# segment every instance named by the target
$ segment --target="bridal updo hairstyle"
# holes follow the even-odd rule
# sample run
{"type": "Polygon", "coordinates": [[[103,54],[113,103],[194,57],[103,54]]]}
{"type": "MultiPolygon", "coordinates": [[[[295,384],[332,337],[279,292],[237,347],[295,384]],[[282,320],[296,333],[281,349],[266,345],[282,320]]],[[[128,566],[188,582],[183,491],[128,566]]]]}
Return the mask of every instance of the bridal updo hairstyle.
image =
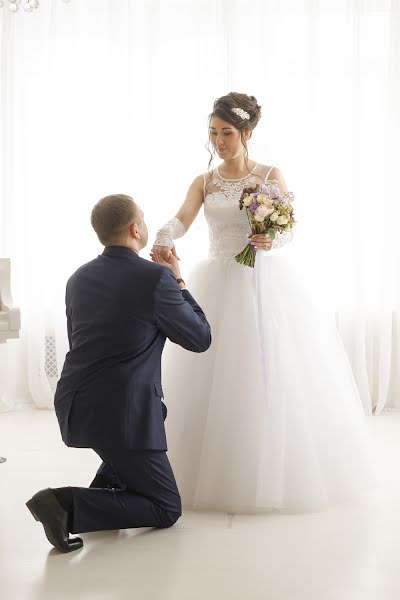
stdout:
{"type": "Polygon", "coordinates": [[[103,246],[116,244],[126,228],[133,222],[140,223],[139,212],[136,205],[131,197],[123,194],[113,194],[105,197],[98,201],[91,213],[91,224],[103,246]]]}
{"type": "MultiPolygon", "coordinates": [[[[261,106],[257,103],[257,99],[253,96],[249,96],[241,93],[232,92],[215,100],[212,113],[209,116],[209,126],[213,117],[217,117],[227,122],[240,131],[242,144],[245,149],[245,158],[247,164],[248,156],[248,151],[247,142],[244,136],[245,131],[253,131],[257,125],[261,117],[261,106]],[[235,108],[239,108],[249,114],[249,119],[242,117],[231,110],[235,108]]],[[[209,167],[216,153],[209,151],[211,155],[209,163],[209,167]]]]}

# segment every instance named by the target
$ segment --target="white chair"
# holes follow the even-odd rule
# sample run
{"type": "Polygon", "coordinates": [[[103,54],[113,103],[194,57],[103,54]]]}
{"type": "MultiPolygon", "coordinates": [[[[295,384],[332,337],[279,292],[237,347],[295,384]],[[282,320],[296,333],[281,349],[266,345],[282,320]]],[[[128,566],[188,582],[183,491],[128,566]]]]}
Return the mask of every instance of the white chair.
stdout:
{"type": "Polygon", "coordinates": [[[4,343],[9,339],[19,337],[19,331],[21,326],[20,321],[20,312],[19,307],[14,307],[10,289],[10,259],[6,258],[0,258],[0,343],[4,343]]]}
{"type": "MultiPolygon", "coordinates": [[[[0,343],[4,343],[9,339],[18,338],[21,325],[20,320],[20,312],[19,308],[14,306],[11,294],[10,283],[10,259],[6,258],[0,258],[0,343]]],[[[6,458],[0,457],[0,463],[6,462],[6,458]]]]}

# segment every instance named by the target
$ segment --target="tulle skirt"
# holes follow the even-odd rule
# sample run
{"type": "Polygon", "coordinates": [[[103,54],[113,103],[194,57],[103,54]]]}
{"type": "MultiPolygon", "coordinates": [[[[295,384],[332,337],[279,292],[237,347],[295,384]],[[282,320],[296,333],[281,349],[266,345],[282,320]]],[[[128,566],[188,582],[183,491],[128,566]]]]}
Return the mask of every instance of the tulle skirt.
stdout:
{"type": "Polygon", "coordinates": [[[238,264],[231,258],[217,257],[198,263],[188,281],[188,288],[206,314],[212,328],[212,346],[203,354],[191,353],[168,341],[163,357],[163,385],[168,414],[166,424],[170,459],[185,507],[221,510],[233,513],[254,513],[275,510],[292,512],[320,510],[333,503],[353,498],[369,488],[372,481],[369,442],[361,404],[348,360],[334,322],[313,299],[311,290],[305,287],[288,258],[270,253],[258,253],[254,270],[238,264]]]}

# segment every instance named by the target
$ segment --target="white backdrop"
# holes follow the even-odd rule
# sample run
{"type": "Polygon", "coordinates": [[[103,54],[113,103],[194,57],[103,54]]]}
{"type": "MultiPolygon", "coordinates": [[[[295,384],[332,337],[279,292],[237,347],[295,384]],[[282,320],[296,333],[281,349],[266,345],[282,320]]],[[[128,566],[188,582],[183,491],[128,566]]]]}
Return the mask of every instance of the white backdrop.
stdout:
{"type": "MultiPolygon", "coordinates": [[[[58,366],[62,365],[66,349],[63,297],[66,279],[76,267],[102,251],[89,224],[90,209],[102,195],[119,192],[131,194],[143,206],[152,240],[157,228],[176,212],[193,177],[207,169],[207,117],[215,98],[232,90],[256,95],[264,115],[252,139],[250,156],[262,163],[278,165],[295,194],[299,224],[291,251],[300,268],[305,269],[316,292],[325,294],[329,308],[335,311],[367,413],[400,406],[400,376],[395,368],[399,363],[400,256],[397,229],[400,194],[396,175],[400,159],[400,0],[100,0],[40,0],[40,10],[12,15],[0,8],[1,64],[0,255],[12,257],[13,294],[23,313],[22,344],[26,344],[30,393],[38,407],[52,406],[52,390],[45,368],[45,338],[56,338],[58,366]]],[[[207,230],[202,216],[179,245],[184,271],[207,254],[207,230]]]]}

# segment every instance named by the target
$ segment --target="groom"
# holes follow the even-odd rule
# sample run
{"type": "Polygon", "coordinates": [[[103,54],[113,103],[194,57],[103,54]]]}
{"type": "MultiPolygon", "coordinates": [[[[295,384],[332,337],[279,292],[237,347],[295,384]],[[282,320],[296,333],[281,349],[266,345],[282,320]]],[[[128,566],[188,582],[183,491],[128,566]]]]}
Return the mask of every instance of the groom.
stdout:
{"type": "Polygon", "coordinates": [[[185,287],[176,257],[171,254],[170,263],[158,264],[141,258],[138,252],[146,246],[148,234],[142,210],[128,195],[110,195],[101,200],[93,207],[91,218],[92,225],[105,249],[101,255],[78,269],[68,281],[66,292],[67,329],[70,347],[55,394],[55,407],[63,441],[67,446],[91,448],[102,458],[103,466],[90,488],[74,487],[47,489],[38,492],[26,503],[35,519],[41,522],[50,543],[64,553],[83,547],[80,537],[69,538],[69,532],[76,533],[112,529],[143,527],[163,528],[172,526],[181,515],[180,497],[166,453],[167,448],[164,424],[166,414],[161,383],[161,356],[166,338],[193,352],[205,352],[211,344],[210,327],[203,312],[185,287]]]}

